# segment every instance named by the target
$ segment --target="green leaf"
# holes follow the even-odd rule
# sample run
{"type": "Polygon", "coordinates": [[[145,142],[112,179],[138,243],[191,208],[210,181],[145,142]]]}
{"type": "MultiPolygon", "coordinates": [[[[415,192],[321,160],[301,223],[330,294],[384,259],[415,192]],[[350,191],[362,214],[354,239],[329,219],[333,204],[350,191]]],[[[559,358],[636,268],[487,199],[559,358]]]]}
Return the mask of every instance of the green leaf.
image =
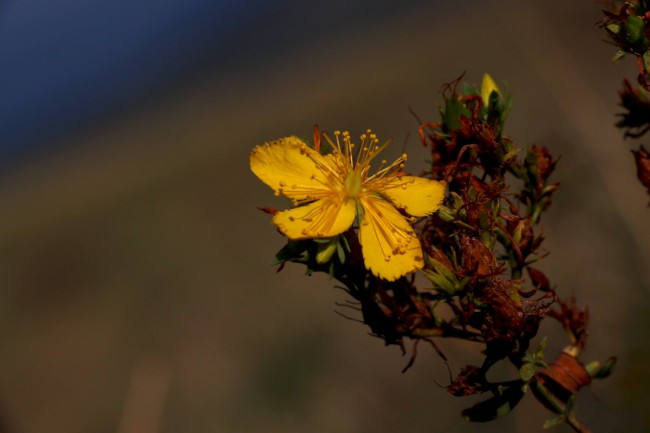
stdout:
{"type": "Polygon", "coordinates": [[[340,235],[340,237],[339,238],[345,249],[345,251],[350,252],[352,251],[347,239],[345,236],[346,235],[340,235]]]}
{"type": "Polygon", "coordinates": [[[520,376],[523,381],[528,382],[532,379],[539,369],[534,363],[525,363],[520,367],[519,372],[520,376]]]}
{"type": "Polygon", "coordinates": [[[645,21],[640,17],[632,15],[629,15],[626,20],[624,25],[625,33],[625,40],[630,46],[636,54],[640,54],[646,51],[650,43],[644,34],[645,32],[645,21]]]}
{"type": "Polygon", "coordinates": [[[445,105],[444,111],[441,112],[442,118],[443,123],[448,131],[456,131],[460,126],[460,119],[461,115],[467,117],[471,116],[468,110],[459,100],[452,96],[452,97],[446,100],[445,105]]]}
{"type": "Polygon", "coordinates": [[[506,388],[500,393],[491,398],[478,403],[475,405],[462,411],[462,416],[467,420],[473,422],[486,422],[491,421],[507,414],[519,403],[525,394],[523,381],[519,381],[506,388]]]}
{"type": "Polygon", "coordinates": [[[543,337],[538,346],[533,356],[535,361],[539,361],[543,362],[544,358],[544,352],[546,348],[547,344],[547,338],[543,337]]]}
{"type": "Polygon", "coordinates": [[[480,90],[471,84],[467,83],[463,83],[463,94],[466,95],[475,95],[479,96],[481,95],[480,90]]]}
{"type": "Polygon", "coordinates": [[[303,240],[299,241],[295,241],[289,240],[285,246],[276,254],[272,263],[276,265],[286,261],[300,259],[309,246],[311,242],[303,240]]]}
{"type": "Polygon", "coordinates": [[[560,416],[550,419],[544,422],[543,427],[543,428],[547,429],[558,426],[559,425],[565,422],[566,418],[564,415],[560,415],[560,416]]]}
{"type": "Polygon", "coordinates": [[[619,60],[625,56],[626,52],[622,50],[618,50],[615,54],[611,60],[612,64],[613,63],[619,60]]]}
{"type": "Polygon", "coordinates": [[[443,275],[434,271],[427,269],[423,269],[422,271],[427,278],[431,281],[436,289],[440,289],[449,294],[453,295],[456,290],[455,284],[451,282],[443,275]]]}
{"type": "Polygon", "coordinates": [[[603,379],[608,377],[612,374],[617,361],[617,357],[611,357],[603,363],[598,361],[594,361],[588,364],[585,368],[592,379],[603,379]]]}
{"type": "Polygon", "coordinates": [[[643,36],[643,31],[645,27],[645,24],[642,18],[634,15],[629,15],[625,21],[624,25],[625,33],[626,40],[632,44],[638,43],[643,36]]]}
{"type": "Polygon", "coordinates": [[[343,264],[345,262],[346,256],[344,248],[341,244],[341,242],[337,240],[336,244],[336,248],[337,254],[339,261],[339,263],[343,264]]]}
{"type": "Polygon", "coordinates": [[[521,379],[528,383],[540,369],[547,367],[547,365],[544,360],[544,353],[547,343],[546,336],[540,342],[534,353],[526,353],[522,359],[526,362],[520,367],[519,371],[521,379]]]}

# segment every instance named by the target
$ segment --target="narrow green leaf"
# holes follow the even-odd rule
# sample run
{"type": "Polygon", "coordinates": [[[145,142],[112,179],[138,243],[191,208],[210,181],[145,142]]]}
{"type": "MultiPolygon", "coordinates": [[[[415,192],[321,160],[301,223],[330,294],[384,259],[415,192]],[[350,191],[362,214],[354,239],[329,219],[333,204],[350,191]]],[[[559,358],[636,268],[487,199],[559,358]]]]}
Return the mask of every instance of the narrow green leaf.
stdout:
{"type": "Polygon", "coordinates": [[[622,50],[618,50],[613,57],[612,56],[611,62],[614,63],[619,60],[625,56],[626,52],[622,50]]]}
{"type": "Polygon", "coordinates": [[[598,361],[594,361],[588,364],[585,368],[592,379],[603,379],[608,377],[612,374],[617,361],[617,357],[612,357],[603,363],[598,361]]]}
{"type": "Polygon", "coordinates": [[[343,247],[341,244],[341,242],[337,241],[336,244],[336,250],[338,258],[340,263],[344,263],[345,261],[346,255],[343,247]]]}
{"type": "Polygon", "coordinates": [[[453,96],[445,101],[445,107],[442,113],[442,119],[443,123],[448,131],[456,131],[460,126],[460,117],[463,116],[469,117],[471,115],[463,103],[454,97],[453,96]]]}
{"type": "Polygon", "coordinates": [[[285,246],[276,254],[272,263],[276,265],[286,261],[299,259],[302,255],[307,249],[309,245],[310,241],[293,241],[289,240],[285,246]]]}
{"type": "Polygon", "coordinates": [[[523,380],[506,388],[498,395],[478,403],[475,405],[462,411],[462,416],[467,420],[473,422],[486,422],[491,421],[509,413],[521,400],[525,394],[523,387],[523,380]]]}
{"type": "Polygon", "coordinates": [[[566,418],[564,415],[560,415],[560,416],[550,419],[544,422],[543,427],[543,428],[547,429],[558,426],[559,425],[565,422],[566,418]]]}

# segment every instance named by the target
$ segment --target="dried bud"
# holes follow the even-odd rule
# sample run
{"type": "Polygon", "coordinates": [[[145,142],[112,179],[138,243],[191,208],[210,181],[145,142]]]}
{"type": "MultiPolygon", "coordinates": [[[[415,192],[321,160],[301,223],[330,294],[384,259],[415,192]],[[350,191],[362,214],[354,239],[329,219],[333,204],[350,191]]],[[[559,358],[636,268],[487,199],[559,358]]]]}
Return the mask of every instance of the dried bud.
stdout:
{"type": "Polygon", "coordinates": [[[462,249],[463,257],[462,267],[464,272],[475,277],[484,277],[494,275],[496,271],[496,263],[495,258],[490,249],[484,244],[480,240],[464,235],[461,237],[460,244],[462,249]]]}
{"type": "Polygon", "coordinates": [[[449,393],[455,396],[467,396],[481,393],[486,391],[486,379],[484,375],[477,366],[469,365],[464,367],[447,389],[449,393]]]}
{"type": "Polygon", "coordinates": [[[482,211],[484,210],[484,206],[476,202],[467,202],[465,211],[466,215],[466,220],[469,225],[476,228],[480,227],[481,215],[482,211]]]}
{"type": "Polygon", "coordinates": [[[538,177],[538,181],[540,184],[546,181],[555,168],[556,161],[553,161],[552,157],[547,147],[543,146],[539,146],[532,144],[530,151],[535,155],[536,165],[538,177]]]}
{"type": "Polygon", "coordinates": [[[646,188],[650,195],[650,153],[641,145],[638,150],[632,150],[635,160],[637,168],[637,176],[640,181],[646,188]]]}
{"type": "Polygon", "coordinates": [[[618,92],[621,100],[620,104],[627,112],[617,114],[622,118],[616,124],[617,128],[626,129],[625,136],[637,138],[646,133],[650,128],[650,102],[642,89],[633,88],[628,80],[624,80],[623,86],[623,90],[618,92]]]}

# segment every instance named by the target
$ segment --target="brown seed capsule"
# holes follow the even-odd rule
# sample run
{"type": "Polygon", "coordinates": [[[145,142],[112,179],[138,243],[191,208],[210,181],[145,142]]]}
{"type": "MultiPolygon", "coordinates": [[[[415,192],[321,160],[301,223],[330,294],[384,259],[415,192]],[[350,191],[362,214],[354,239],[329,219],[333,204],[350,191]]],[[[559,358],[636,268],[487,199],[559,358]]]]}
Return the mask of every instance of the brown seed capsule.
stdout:
{"type": "Polygon", "coordinates": [[[563,351],[549,366],[538,373],[538,377],[541,383],[547,387],[552,393],[562,401],[566,402],[570,396],[575,394],[583,387],[591,384],[591,378],[582,363],[575,357],[563,351]]]}

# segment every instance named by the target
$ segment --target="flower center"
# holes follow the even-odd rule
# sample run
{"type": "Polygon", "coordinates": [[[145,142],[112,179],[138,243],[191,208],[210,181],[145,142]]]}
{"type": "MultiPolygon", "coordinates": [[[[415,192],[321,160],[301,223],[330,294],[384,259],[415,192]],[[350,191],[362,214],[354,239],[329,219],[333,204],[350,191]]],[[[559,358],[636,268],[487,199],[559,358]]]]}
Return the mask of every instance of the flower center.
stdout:
{"type": "Polygon", "coordinates": [[[403,154],[389,165],[386,160],[382,160],[374,174],[369,174],[371,161],[383,150],[388,146],[391,140],[387,141],[380,145],[377,136],[369,129],[359,137],[361,141],[358,148],[351,140],[349,132],[334,131],[335,140],[333,141],[325,133],[323,136],[332,148],[341,158],[336,159],[338,171],[338,183],[344,174],[343,191],[349,198],[357,198],[365,189],[372,190],[371,185],[380,182],[386,182],[390,175],[404,168],[404,163],[407,159],[407,154],[403,154]]]}
{"type": "Polygon", "coordinates": [[[345,187],[345,191],[348,197],[354,198],[358,196],[361,191],[362,187],[362,181],[361,174],[359,170],[353,170],[346,176],[344,187],[345,187]]]}

